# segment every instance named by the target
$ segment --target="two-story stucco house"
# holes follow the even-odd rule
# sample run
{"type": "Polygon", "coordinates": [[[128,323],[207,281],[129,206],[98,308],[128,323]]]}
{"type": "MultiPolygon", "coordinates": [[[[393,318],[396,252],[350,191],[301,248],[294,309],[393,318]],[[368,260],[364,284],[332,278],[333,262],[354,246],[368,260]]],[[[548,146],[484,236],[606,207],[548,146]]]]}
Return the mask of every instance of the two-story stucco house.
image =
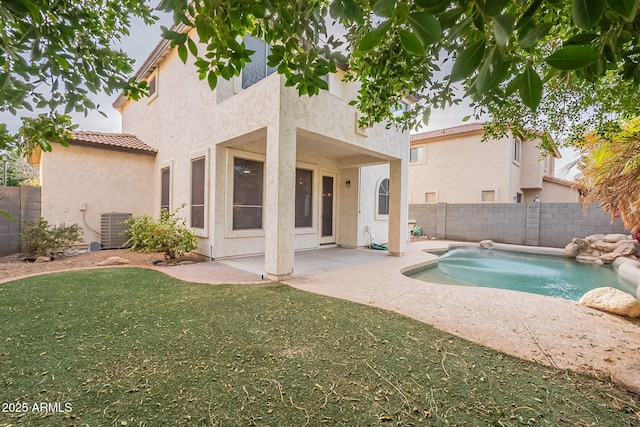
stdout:
{"type": "Polygon", "coordinates": [[[409,199],[411,204],[436,203],[516,203],[536,201],[547,202],[578,202],[578,191],[572,187],[572,183],[554,177],[555,158],[560,157],[558,152],[544,153],[538,148],[539,140],[523,140],[516,135],[510,135],[501,139],[482,141],[483,133],[483,123],[475,123],[410,135],[410,160],[409,199]]]}
{"type": "Polygon", "coordinates": [[[241,76],[220,83],[213,92],[190,64],[183,64],[167,40],[159,43],[138,71],[135,78],[149,82],[151,96],[137,101],[119,97],[113,105],[121,112],[123,136],[77,131],[69,149],[57,148],[42,157],[43,217],[51,223],[76,223],[84,228],[86,242],[100,241],[101,216],[112,211],[157,215],[162,208],[177,210],[198,237],[198,251],[215,259],[263,253],[265,257],[265,273],[271,279],[286,279],[294,272],[294,251],[334,245],[351,248],[368,245],[372,235],[377,243],[387,243],[391,255],[402,255],[408,235],[406,187],[409,169],[409,134],[380,124],[367,128],[358,127],[356,109],[347,103],[357,96],[355,84],[342,81],[342,71],[328,77],[329,89],[313,97],[299,97],[295,89],[285,87],[283,78],[266,65],[267,45],[258,39],[246,37],[245,41],[255,53],[241,76]]]}

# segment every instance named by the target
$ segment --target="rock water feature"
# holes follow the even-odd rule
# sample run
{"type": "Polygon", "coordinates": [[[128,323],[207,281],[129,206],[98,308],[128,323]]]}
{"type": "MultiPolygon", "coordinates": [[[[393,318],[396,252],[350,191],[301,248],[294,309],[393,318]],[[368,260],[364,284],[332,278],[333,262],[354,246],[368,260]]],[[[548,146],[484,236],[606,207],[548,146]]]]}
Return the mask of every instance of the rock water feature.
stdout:
{"type": "Polygon", "coordinates": [[[623,234],[611,234],[605,235],[601,234],[597,234],[583,238],[575,238],[564,249],[567,256],[574,257],[577,261],[586,262],[590,262],[598,264],[609,264],[619,257],[625,257],[637,261],[640,256],[640,243],[630,236],[623,234]]]}
{"type": "MultiPolygon", "coordinates": [[[[575,238],[564,249],[566,256],[574,257],[578,261],[599,264],[610,264],[619,258],[625,258],[631,261],[637,261],[640,256],[640,243],[631,236],[623,234],[597,234],[583,238],[575,238]]],[[[640,317],[640,300],[620,290],[609,287],[602,287],[588,292],[578,301],[581,305],[624,316],[636,318],[640,317]]],[[[640,298],[640,287],[637,293],[640,298]]]]}

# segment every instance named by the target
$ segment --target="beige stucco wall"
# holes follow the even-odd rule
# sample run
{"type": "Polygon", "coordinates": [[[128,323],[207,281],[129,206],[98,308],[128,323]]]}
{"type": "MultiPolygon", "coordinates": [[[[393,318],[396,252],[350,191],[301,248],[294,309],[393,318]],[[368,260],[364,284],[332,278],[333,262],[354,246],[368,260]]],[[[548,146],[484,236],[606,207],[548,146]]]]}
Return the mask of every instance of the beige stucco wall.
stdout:
{"type": "Polygon", "coordinates": [[[422,145],[426,146],[426,159],[424,163],[412,163],[409,167],[410,175],[409,179],[410,203],[425,203],[425,192],[436,192],[436,202],[447,203],[480,203],[482,190],[495,190],[496,202],[510,202],[510,177],[515,167],[510,160],[511,152],[510,138],[481,142],[482,133],[460,135],[454,138],[431,140],[425,144],[417,142],[411,144],[412,147],[422,145]]]}
{"type": "Polygon", "coordinates": [[[76,224],[84,230],[84,243],[95,241],[100,243],[100,237],[96,232],[100,232],[102,214],[114,212],[138,214],[153,214],[153,192],[148,183],[153,181],[154,160],[152,156],[94,148],[72,146],[66,148],[57,146],[52,152],[43,154],[41,162],[42,208],[42,217],[51,224],[76,224]],[[83,215],[81,204],[87,208],[83,215]]]}
{"type": "MultiPolygon", "coordinates": [[[[284,87],[284,79],[276,73],[241,91],[237,81],[220,81],[216,91],[211,91],[205,81],[199,81],[194,66],[181,63],[174,50],[157,70],[158,96],[153,99],[126,103],[121,109],[123,120],[123,132],[134,134],[144,142],[158,149],[153,175],[152,204],[157,214],[160,206],[160,170],[164,167],[171,167],[171,207],[175,209],[185,203],[188,207],[181,213],[188,218],[190,197],[190,167],[192,159],[205,155],[207,172],[207,218],[204,230],[199,230],[199,252],[217,257],[265,252],[265,230],[231,230],[232,177],[230,173],[234,156],[246,157],[265,162],[265,210],[292,203],[294,194],[288,194],[279,183],[282,179],[294,181],[294,177],[270,174],[269,167],[278,167],[277,150],[272,144],[295,147],[296,154],[291,164],[313,170],[315,195],[320,195],[320,175],[329,173],[336,178],[336,243],[348,246],[363,241],[364,230],[355,224],[356,235],[343,231],[351,228],[351,223],[362,220],[346,209],[364,203],[374,204],[375,198],[358,202],[358,181],[352,179],[354,186],[346,189],[343,182],[360,166],[387,162],[395,158],[407,163],[408,133],[386,129],[384,123],[359,133],[356,128],[356,109],[347,104],[355,93],[354,85],[341,82],[340,75],[330,76],[330,90],[313,97],[299,97],[295,89],[284,87]]],[[[297,250],[318,247],[319,198],[315,197],[313,227],[296,231],[292,243],[297,250]]],[[[285,151],[279,161],[290,162],[285,151]]]]}
{"type": "Polygon", "coordinates": [[[569,186],[547,181],[543,181],[543,188],[539,197],[541,202],[552,203],[576,203],[580,201],[578,192],[576,189],[569,186]]]}
{"type": "Polygon", "coordinates": [[[521,187],[527,189],[542,189],[543,176],[554,176],[554,158],[547,153],[543,158],[541,151],[538,147],[540,140],[527,140],[522,143],[522,159],[521,163],[522,167],[521,187]]]}

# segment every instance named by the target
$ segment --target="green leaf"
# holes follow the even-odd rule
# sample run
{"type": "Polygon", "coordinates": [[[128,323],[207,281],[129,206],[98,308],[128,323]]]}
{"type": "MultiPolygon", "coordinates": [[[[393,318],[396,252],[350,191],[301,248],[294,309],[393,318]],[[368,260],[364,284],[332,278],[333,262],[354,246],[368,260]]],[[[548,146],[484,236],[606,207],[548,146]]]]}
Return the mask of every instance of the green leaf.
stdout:
{"type": "Polygon", "coordinates": [[[187,43],[189,50],[193,56],[197,56],[198,54],[198,49],[196,43],[190,38],[192,37],[187,37],[187,43]]]}
{"type": "Polygon", "coordinates": [[[580,28],[584,30],[591,30],[599,20],[603,13],[606,5],[606,0],[572,0],[572,18],[574,23],[580,28]]]}
{"type": "Polygon", "coordinates": [[[375,29],[366,34],[361,40],[358,45],[357,50],[364,52],[372,49],[376,46],[380,44],[382,40],[391,26],[391,21],[386,21],[381,24],[375,29]]]}
{"type": "Polygon", "coordinates": [[[606,59],[604,56],[600,56],[597,61],[596,61],[588,66],[588,70],[591,75],[594,79],[598,77],[603,75],[606,71],[606,59]]]}
{"type": "Polygon", "coordinates": [[[409,14],[408,20],[415,34],[419,39],[423,46],[427,46],[440,40],[442,36],[442,29],[440,24],[434,16],[430,14],[419,12],[409,14]]]}
{"type": "Polygon", "coordinates": [[[444,12],[447,8],[450,2],[445,0],[415,0],[415,4],[422,8],[426,12],[438,14],[444,12]]]}
{"type": "Polygon", "coordinates": [[[535,26],[524,33],[520,35],[519,46],[524,49],[528,49],[536,46],[540,39],[546,36],[552,27],[552,23],[543,23],[543,24],[535,26]]]}
{"type": "Polygon", "coordinates": [[[559,49],[545,59],[548,65],[554,68],[565,71],[576,70],[587,66],[597,61],[600,55],[597,51],[590,47],[581,45],[570,45],[559,49]]]}
{"type": "Polygon", "coordinates": [[[162,36],[165,39],[170,40],[174,40],[180,36],[180,33],[171,30],[164,26],[161,26],[161,30],[162,36]]]}
{"type": "MultiPolygon", "coordinates": [[[[357,21],[359,17],[359,12],[360,10],[358,6],[355,1],[356,0],[342,0],[344,5],[344,17],[348,19],[353,21],[357,21]]],[[[281,9],[284,10],[288,10],[286,9],[281,9]]]]}
{"type": "Polygon", "coordinates": [[[396,4],[396,0],[378,0],[372,7],[372,9],[377,15],[385,17],[391,17],[396,4]]]}
{"type": "Polygon", "coordinates": [[[56,55],[55,58],[56,61],[60,67],[64,70],[68,70],[69,68],[69,64],[67,60],[63,57],[59,55],[56,55]]]}
{"type": "Polygon", "coordinates": [[[524,71],[520,87],[520,96],[523,101],[531,110],[535,111],[540,103],[542,96],[543,88],[541,79],[533,68],[529,66],[524,71]]]}
{"type": "Polygon", "coordinates": [[[507,44],[513,32],[515,24],[515,17],[511,14],[506,14],[493,17],[493,30],[496,40],[498,44],[503,46],[507,44]]]}
{"type": "Polygon", "coordinates": [[[181,59],[183,63],[186,63],[188,56],[188,52],[187,48],[184,44],[180,44],[178,47],[178,55],[180,59],[181,59]]]}
{"type": "Polygon", "coordinates": [[[423,112],[422,118],[422,122],[426,125],[428,125],[430,120],[431,112],[431,108],[425,108],[425,109],[423,112]]]}
{"type": "Polygon", "coordinates": [[[345,8],[343,3],[342,0],[335,0],[331,3],[330,10],[330,16],[335,19],[343,18],[344,14],[344,10],[345,8]]]}
{"type": "Polygon", "coordinates": [[[217,85],[217,78],[218,78],[215,72],[211,71],[210,71],[207,76],[207,78],[208,84],[211,90],[215,89],[217,85]]]}
{"type": "Polygon", "coordinates": [[[519,89],[523,77],[522,73],[511,80],[507,85],[505,91],[505,95],[509,96],[519,89]]]}
{"type": "Polygon", "coordinates": [[[485,41],[481,40],[472,44],[464,50],[460,52],[452,68],[450,79],[451,82],[455,82],[463,79],[471,75],[481,63],[486,48],[485,41]]]}
{"type": "Polygon", "coordinates": [[[635,7],[636,0],[607,0],[607,3],[611,9],[629,21],[633,21],[635,14],[635,10],[634,5],[635,7]]]}
{"type": "Polygon", "coordinates": [[[535,14],[539,8],[542,2],[542,0],[534,0],[532,3],[519,19],[517,23],[517,27],[520,28],[527,24],[535,14]]]}
{"type": "Polygon", "coordinates": [[[479,0],[475,2],[477,6],[486,16],[493,16],[497,15],[503,11],[503,10],[509,2],[509,0],[479,0]]]}
{"type": "Polygon", "coordinates": [[[504,64],[499,50],[495,46],[490,55],[486,57],[479,71],[475,84],[476,87],[479,92],[485,92],[497,87],[506,76],[504,64]]]}
{"type": "Polygon", "coordinates": [[[418,37],[413,33],[407,30],[399,29],[398,33],[400,37],[400,41],[403,48],[408,52],[414,55],[419,56],[424,55],[425,51],[424,47],[418,37]]]}
{"type": "Polygon", "coordinates": [[[563,42],[564,45],[586,45],[598,38],[598,34],[593,33],[581,33],[571,37],[563,42]]]}

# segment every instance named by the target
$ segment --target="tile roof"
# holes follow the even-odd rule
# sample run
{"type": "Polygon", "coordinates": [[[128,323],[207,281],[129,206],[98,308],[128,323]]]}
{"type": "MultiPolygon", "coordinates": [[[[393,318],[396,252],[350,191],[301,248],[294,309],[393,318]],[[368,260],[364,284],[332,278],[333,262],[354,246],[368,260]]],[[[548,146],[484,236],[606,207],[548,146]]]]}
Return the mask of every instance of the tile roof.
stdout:
{"type": "Polygon", "coordinates": [[[561,185],[569,187],[575,187],[579,185],[576,182],[563,179],[553,176],[546,175],[544,176],[543,177],[543,181],[552,182],[561,185]]]}
{"type": "Polygon", "coordinates": [[[450,136],[455,135],[474,132],[480,131],[483,129],[484,123],[472,123],[448,128],[424,132],[416,134],[410,136],[410,140],[411,142],[450,136]]]}
{"type": "Polygon", "coordinates": [[[72,143],[75,142],[87,146],[96,146],[96,148],[107,148],[111,147],[115,149],[119,149],[129,151],[136,151],[148,154],[153,154],[158,153],[156,149],[144,143],[135,136],[130,134],[112,133],[107,133],[87,131],[72,131],[72,143]]]}

